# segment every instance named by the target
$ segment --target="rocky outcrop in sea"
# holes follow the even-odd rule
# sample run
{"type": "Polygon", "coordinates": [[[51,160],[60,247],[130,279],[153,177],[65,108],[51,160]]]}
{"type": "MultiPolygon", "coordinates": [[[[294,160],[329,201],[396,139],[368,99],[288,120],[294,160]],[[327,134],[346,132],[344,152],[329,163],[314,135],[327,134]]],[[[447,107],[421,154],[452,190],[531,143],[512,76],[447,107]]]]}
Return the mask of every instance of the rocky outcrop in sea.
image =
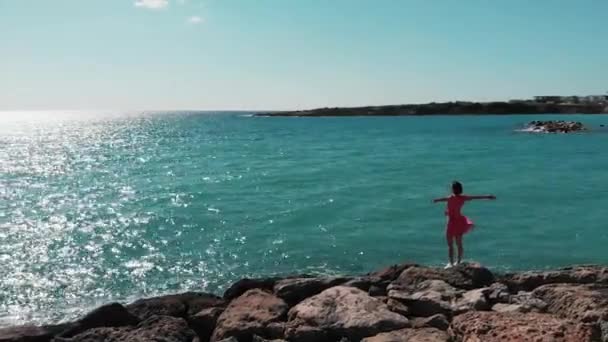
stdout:
{"type": "Polygon", "coordinates": [[[47,341],[70,342],[126,341],[188,342],[341,341],[389,342],[398,341],[453,342],[536,341],[579,342],[608,340],[608,268],[600,266],[577,266],[551,271],[535,271],[507,274],[495,274],[481,265],[468,263],[447,269],[441,269],[411,264],[394,265],[382,270],[355,277],[322,277],[300,276],[276,278],[243,279],[231,285],[221,297],[213,294],[194,292],[142,299],[129,304],[111,303],[98,308],[76,321],[53,326],[22,326],[0,329],[0,342],[47,341]]]}
{"type": "Polygon", "coordinates": [[[529,132],[538,133],[569,133],[585,131],[588,129],[580,122],[568,121],[563,121],[559,120],[557,121],[533,121],[529,123],[523,131],[529,132]]]}

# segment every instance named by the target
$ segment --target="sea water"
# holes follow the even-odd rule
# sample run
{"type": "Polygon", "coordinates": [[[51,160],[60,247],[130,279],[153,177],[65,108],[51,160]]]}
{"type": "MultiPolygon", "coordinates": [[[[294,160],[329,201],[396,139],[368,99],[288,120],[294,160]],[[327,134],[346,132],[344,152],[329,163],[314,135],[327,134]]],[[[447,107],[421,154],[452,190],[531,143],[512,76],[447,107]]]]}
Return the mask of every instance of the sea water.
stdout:
{"type": "Polygon", "coordinates": [[[34,113],[0,112],[0,325],[56,322],[71,319],[102,303],[190,290],[220,293],[231,282],[243,277],[293,273],[357,274],[395,263],[407,261],[439,266],[446,263],[443,207],[430,200],[448,194],[451,180],[461,180],[467,194],[496,194],[498,200],[467,203],[464,211],[478,227],[465,238],[466,260],[474,260],[497,270],[544,269],[572,264],[608,262],[606,212],[608,201],[608,134],[599,126],[608,122],[608,116],[451,116],[401,117],[289,118],[253,117],[247,113],[184,113],[52,112],[34,113]],[[530,134],[515,131],[527,122],[538,119],[580,120],[594,129],[586,134],[530,134]]]}

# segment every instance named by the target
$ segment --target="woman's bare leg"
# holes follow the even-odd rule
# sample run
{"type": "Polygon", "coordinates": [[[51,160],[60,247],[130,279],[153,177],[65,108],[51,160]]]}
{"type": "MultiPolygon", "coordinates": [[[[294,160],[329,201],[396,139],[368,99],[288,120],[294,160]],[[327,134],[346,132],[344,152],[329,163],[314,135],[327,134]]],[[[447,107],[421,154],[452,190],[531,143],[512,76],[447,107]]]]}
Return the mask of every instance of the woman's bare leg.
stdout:
{"type": "Polygon", "coordinates": [[[448,252],[450,266],[451,265],[455,264],[454,263],[453,240],[454,238],[451,234],[447,234],[446,232],[446,239],[448,247],[448,252]]]}
{"type": "Polygon", "coordinates": [[[458,250],[458,264],[460,264],[462,260],[464,251],[463,248],[462,239],[463,235],[459,235],[455,237],[455,238],[458,250]]]}

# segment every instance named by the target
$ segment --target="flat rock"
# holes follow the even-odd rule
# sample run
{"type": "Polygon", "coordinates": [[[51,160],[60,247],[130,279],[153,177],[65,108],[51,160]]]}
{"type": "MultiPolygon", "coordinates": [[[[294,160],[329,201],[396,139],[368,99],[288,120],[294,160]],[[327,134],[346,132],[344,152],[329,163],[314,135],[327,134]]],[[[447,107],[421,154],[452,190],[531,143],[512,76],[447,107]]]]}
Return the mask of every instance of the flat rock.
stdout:
{"type": "Polygon", "coordinates": [[[188,326],[187,322],[181,318],[165,316],[154,316],[142,322],[136,327],[104,328],[97,328],[88,330],[71,338],[58,338],[53,341],[57,342],[142,342],[146,341],[165,342],[192,342],[196,335],[188,326]]]}
{"type": "Polygon", "coordinates": [[[489,288],[482,288],[468,291],[462,294],[460,298],[459,297],[454,305],[453,303],[453,310],[457,313],[473,310],[480,311],[489,310],[491,306],[490,305],[487,297],[490,291],[489,288]]]}
{"type": "Polygon", "coordinates": [[[525,314],[516,313],[477,312],[471,311],[453,318],[451,329],[452,334],[458,341],[509,342],[532,341],[571,342],[584,342],[599,341],[598,332],[592,326],[546,314],[530,313],[525,314]]]}
{"type": "Polygon", "coordinates": [[[230,337],[235,337],[238,339],[251,339],[253,335],[259,335],[264,338],[269,335],[268,327],[271,323],[284,320],[288,309],[287,304],[281,299],[270,293],[257,289],[252,289],[232,301],[219,317],[211,341],[218,341],[230,337]]]}
{"type": "Polygon", "coordinates": [[[495,281],[494,276],[487,268],[475,263],[466,263],[446,269],[433,268],[413,266],[405,269],[397,279],[390,284],[389,288],[409,288],[414,287],[419,283],[429,280],[441,280],[456,288],[467,290],[490,286],[495,281]]]}
{"type": "Polygon", "coordinates": [[[389,310],[386,304],[379,300],[370,296],[365,292],[354,287],[336,286],[322,292],[301,302],[290,310],[286,333],[287,339],[291,341],[334,341],[344,337],[354,341],[383,332],[409,327],[408,319],[389,310]]]}
{"type": "Polygon", "coordinates": [[[307,298],[315,295],[331,287],[342,284],[350,280],[349,278],[335,277],[320,277],[316,278],[289,278],[278,281],[274,286],[274,294],[286,301],[289,305],[294,305],[307,298]]]}
{"type": "Polygon", "coordinates": [[[524,313],[531,312],[530,308],[526,306],[519,304],[512,304],[498,303],[492,306],[492,311],[503,313],[524,313]]]}
{"type": "Polygon", "coordinates": [[[168,295],[138,300],[126,306],[129,312],[143,320],[153,316],[169,316],[186,318],[195,314],[206,308],[226,305],[223,299],[212,294],[195,292],[188,292],[182,294],[168,295]]]}
{"type": "Polygon", "coordinates": [[[446,342],[450,341],[449,335],[444,331],[433,328],[427,328],[415,329],[407,328],[404,329],[383,333],[363,339],[362,342],[446,342]]]}
{"type": "Polygon", "coordinates": [[[500,281],[509,287],[512,292],[525,291],[531,291],[540,286],[548,284],[564,283],[577,284],[589,284],[591,283],[608,285],[608,267],[589,265],[583,265],[564,268],[552,271],[533,271],[510,274],[505,275],[501,277],[500,281]]]}
{"type": "Polygon", "coordinates": [[[589,322],[608,321],[608,286],[602,285],[550,284],[552,285],[544,285],[534,290],[532,294],[547,303],[547,311],[555,314],[575,320],[585,322],[589,322]]]}

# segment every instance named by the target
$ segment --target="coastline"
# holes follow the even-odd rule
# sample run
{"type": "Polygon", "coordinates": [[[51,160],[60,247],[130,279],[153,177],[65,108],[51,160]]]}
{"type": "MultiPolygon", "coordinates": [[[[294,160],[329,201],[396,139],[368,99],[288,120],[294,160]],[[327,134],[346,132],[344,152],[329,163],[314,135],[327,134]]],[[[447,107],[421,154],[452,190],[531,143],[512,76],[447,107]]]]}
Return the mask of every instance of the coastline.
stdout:
{"type": "Polygon", "coordinates": [[[378,106],[317,108],[308,110],[265,112],[260,112],[255,116],[276,117],[333,117],[356,116],[419,116],[442,115],[523,115],[546,114],[608,114],[608,104],[556,104],[527,101],[519,102],[453,102],[437,103],[390,105],[378,106]]]}
{"type": "Polygon", "coordinates": [[[111,303],[98,308],[76,321],[56,325],[11,327],[0,329],[0,341],[143,341],[148,340],[173,342],[238,341],[365,341],[370,342],[393,341],[525,341],[551,337],[551,341],[605,341],[608,336],[608,267],[593,265],[574,266],[550,271],[530,271],[502,274],[495,273],[479,264],[467,263],[446,269],[404,263],[359,276],[296,276],[242,279],[231,285],[222,296],[199,292],[192,292],[141,299],[129,304],[111,303]]]}

